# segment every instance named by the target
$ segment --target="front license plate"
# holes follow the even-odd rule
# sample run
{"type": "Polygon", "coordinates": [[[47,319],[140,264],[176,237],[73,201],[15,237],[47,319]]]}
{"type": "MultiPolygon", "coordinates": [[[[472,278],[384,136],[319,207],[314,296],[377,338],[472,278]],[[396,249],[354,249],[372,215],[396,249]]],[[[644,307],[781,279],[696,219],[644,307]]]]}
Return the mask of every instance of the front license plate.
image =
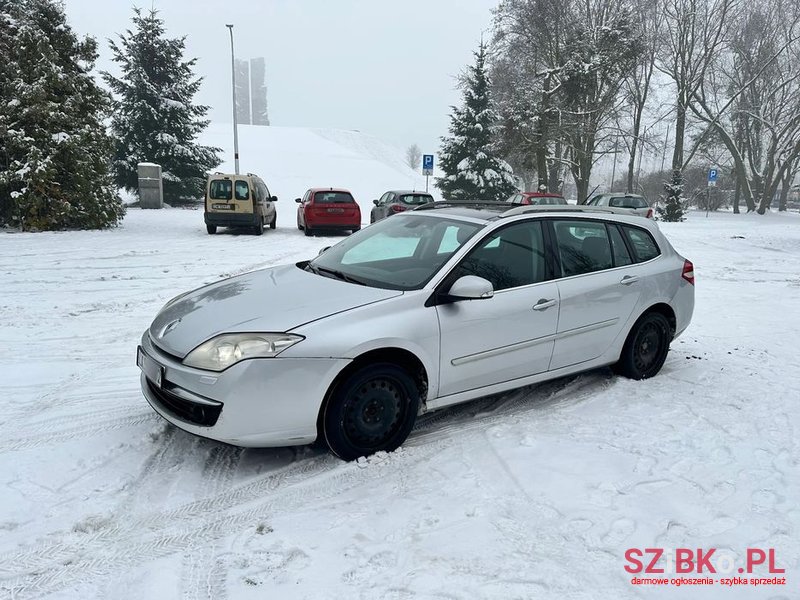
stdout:
{"type": "Polygon", "coordinates": [[[344,213],[344,209],[338,208],[328,208],[327,211],[329,213],[335,213],[337,214],[344,213]]]}
{"type": "Polygon", "coordinates": [[[162,384],[164,368],[147,355],[140,346],[137,349],[137,365],[143,372],[147,378],[160,388],[162,384]]]}
{"type": "Polygon", "coordinates": [[[216,210],[232,210],[235,208],[234,205],[222,204],[212,204],[212,208],[216,210]]]}

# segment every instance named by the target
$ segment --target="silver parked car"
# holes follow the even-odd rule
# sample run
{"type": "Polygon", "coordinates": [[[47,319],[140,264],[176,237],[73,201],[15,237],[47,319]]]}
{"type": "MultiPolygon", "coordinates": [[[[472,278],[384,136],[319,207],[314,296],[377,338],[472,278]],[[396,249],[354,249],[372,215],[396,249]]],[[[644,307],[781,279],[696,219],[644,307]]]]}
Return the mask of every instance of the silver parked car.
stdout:
{"type": "Polygon", "coordinates": [[[664,363],[671,341],[689,325],[694,305],[693,263],[678,255],[653,221],[605,209],[559,206],[544,207],[437,203],[382,220],[333,246],[310,261],[269,268],[230,278],[179,296],[165,305],[144,335],[137,355],[144,395],[155,410],[171,423],[194,434],[242,446],[277,446],[307,444],[320,437],[343,460],[395,449],[406,439],[418,414],[502,391],[606,365],[628,377],[640,379],[656,375],[664,363]]]}
{"type": "Polygon", "coordinates": [[[648,218],[654,218],[654,210],[643,196],[635,194],[615,193],[604,193],[592,197],[586,204],[590,206],[628,209],[634,214],[648,218]]]}

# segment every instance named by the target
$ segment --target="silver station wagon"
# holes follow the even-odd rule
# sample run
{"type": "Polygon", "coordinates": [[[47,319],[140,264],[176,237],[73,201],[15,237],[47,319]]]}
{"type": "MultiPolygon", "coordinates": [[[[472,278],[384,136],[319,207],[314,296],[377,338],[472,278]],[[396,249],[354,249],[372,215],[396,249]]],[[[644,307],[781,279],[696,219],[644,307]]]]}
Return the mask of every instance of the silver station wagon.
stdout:
{"type": "Polygon", "coordinates": [[[654,222],[619,209],[567,206],[538,207],[438,202],[379,221],[335,245],[312,260],[250,272],[188,292],[167,303],[144,334],[137,356],[144,396],[161,416],[190,433],[240,446],[258,447],[308,444],[321,437],[335,455],[347,460],[401,446],[419,414],[487,395],[607,365],[628,378],[643,379],[656,375],[664,364],[671,341],[689,325],[695,304],[693,264],[676,253],[654,222]]]}

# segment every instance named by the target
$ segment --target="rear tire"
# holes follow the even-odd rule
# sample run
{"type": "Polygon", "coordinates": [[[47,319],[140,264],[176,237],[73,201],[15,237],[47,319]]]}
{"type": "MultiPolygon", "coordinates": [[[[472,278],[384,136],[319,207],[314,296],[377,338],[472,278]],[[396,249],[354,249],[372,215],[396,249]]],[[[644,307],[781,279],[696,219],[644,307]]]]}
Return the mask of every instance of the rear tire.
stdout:
{"type": "Polygon", "coordinates": [[[376,363],[357,370],[336,386],[324,408],[321,421],[324,439],[333,454],[344,460],[349,461],[381,451],[389,452],[398,448],[407,438],[414,424],[419,407],[419,391],[413,378],[405,369],[390,363],[376,363]]]}
{"type": "Polygon", "coordinates": [[[351,233],[354,233],[360,231],[361,227],[359,226],[351,229],[351,233]]]}
{"type": "Polygon", "coordinates": [[[307,237],[313,236],[313,230],[306,224],[304,227],[304,232],[307,237]]]}
{"type": "Polygon", "coordinates": [[[630,331],[622,350],[619,361],[612,366],[614,371],[628,378],[638,380],[654,377],[661,369],[667,357],[672,336],[671,326],[665,316],[657,312],[648,312],[638,319],[630,331]]]}
{"type": "Polygon", "coordinates": [[[254,229],[254,231],[255,235],[259,236],[263,234],[264,230],[264,225],[263,218],[260,218],[257,224],[254,229]]]}
{"type": "Polygon", "coordinates": [[[218,226],[207,224],[206,227],[208,235],[212,235],[216,233],[217,227],[218,226]]]}

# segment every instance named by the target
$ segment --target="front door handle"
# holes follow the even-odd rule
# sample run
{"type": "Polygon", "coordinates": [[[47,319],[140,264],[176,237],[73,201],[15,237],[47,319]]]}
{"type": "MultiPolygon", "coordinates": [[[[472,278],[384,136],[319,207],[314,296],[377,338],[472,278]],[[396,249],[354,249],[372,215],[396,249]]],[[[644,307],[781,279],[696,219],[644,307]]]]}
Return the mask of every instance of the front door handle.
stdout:
{"type": "Polygon", "coordinates": [[[556,299],[540,299],[537,304],[533,306],[533,310],[541,311],[551,307],[556,304],[556,299]]]}
{"type": "Polygon", "coordinates": [[[623,285],[630,285],[638,281],[639,280],[639,276],[631,276],[625,275],[620,282],[623,285]]]}

